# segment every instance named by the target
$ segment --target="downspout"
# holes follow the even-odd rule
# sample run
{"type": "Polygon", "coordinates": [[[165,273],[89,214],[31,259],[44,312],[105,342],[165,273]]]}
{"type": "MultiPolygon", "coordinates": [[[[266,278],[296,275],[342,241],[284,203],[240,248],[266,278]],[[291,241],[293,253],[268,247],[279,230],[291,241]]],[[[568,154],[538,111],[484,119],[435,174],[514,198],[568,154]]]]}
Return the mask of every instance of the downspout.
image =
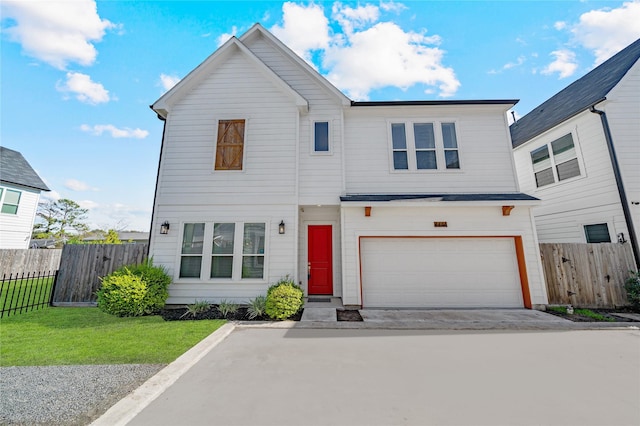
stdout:
{"type": "Polygon", "coordinates": [[[640,252],[634,228],[628,201],[623,183],[620,169],[616,154],[608,121],[605,111],[597,110],[594,103],[590,108],[590,112],[600,115],[601,120],[614,174],[626,224],[629,235],[629,240],[632,247],[635,262],[637,268],[640,268],[640,252]]]}
{"type": "MultiPolygon", "coordinates": [[[[158,190],[161,163],[164,146],[165,139],[166,125],[166,118],[164,118],[158,114],[157,116],[163,123],[163,129],[159,157],[158,161],[158,165],[154,195],[153,203],[149,237],[147,249],[147,259],[150,253],[151,241],[153,233],[153,226],[155,213],[156,201],[158,190]]],[[[154,108],[151,106],[152,110],[154,108]]]]}

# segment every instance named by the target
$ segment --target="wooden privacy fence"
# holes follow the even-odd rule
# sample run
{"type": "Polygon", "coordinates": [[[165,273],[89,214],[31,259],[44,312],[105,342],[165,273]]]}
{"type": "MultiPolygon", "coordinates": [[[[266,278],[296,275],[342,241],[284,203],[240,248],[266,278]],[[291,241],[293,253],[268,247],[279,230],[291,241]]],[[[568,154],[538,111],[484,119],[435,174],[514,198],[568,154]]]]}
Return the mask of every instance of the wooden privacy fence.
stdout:
{"type": "Polygon", "coordinates": [[[47,271],[53,271],[58,269],[60,262],[62,250],[58,249],[0,249],[0,277],[7,275],[47,271]]]}
{"type": "Polygon", "coordinates": [[[100,278],[109,274],[122,266],[143,263],[147,257],[147,244],[126,244],[118,245],[100,244],[92,245],[65,245],[62,250],[62,255],[55,289],[52,299],[53,306],[62,306],[94,304],[96,300],[96,292],[100,286],[100,278]]]}
{"type": "Polygon", "coordinates": [[[608,243],[593,244],[577,243],[541,243],[540,248],[548,295],[549,304],[562,304],[588,308],[612,308],[628,305],[624,285],[632,270],[636,270],[632,251],[630,244],[608,243]]]}

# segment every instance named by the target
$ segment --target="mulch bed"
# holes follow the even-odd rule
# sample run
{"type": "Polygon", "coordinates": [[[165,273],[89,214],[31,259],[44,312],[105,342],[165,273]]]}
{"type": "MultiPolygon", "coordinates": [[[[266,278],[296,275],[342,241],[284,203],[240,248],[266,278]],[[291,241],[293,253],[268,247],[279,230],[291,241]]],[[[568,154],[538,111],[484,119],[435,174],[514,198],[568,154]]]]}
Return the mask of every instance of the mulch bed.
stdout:
{"type": "MultiPolygon", "coordinates": [[[[219,311],[216,305],[212,305],[208,310],[197,314],[194,316],[184,307],[169,307],[162,310],[159,313],[165,321],[191,320],[222,319],[242,321],[274,321],[274,320],[265,315],[250,319],[246,307],[240,307],[236,312],[228,314],[225,316],[219,311]]],[[[287,319],[290,320],[299,322],[302,316],[303,308],[297,313],[287,319]]]]}
{"type": "Polygon", "coordinates": [[[363,321],[363,319],[360,314],[358,310],[353,310],[337,309],[337,320],[340,321],[363,321]]]}
{"type": "MultiPolygon", "coordinates": [[[[634,322],[634,320],[614,315],[614,313],[640,313],[639,311],[629,307],[622,307],[615,309],[588,309],[593,312],[602,315],[610,320],[606,321],[598,320],[590,317],[581,315],[577,313],[569,314],[548,309],[544,312],[576,322],[634,322]]],[[[578,307],[573,309],[579,309],[578,307]]]]}

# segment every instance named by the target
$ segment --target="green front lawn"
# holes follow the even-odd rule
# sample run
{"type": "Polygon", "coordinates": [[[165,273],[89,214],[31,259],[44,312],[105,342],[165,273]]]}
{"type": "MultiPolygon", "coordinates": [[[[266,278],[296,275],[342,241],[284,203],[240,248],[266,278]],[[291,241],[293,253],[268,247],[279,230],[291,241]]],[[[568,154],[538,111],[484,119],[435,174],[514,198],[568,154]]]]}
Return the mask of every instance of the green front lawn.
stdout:
{"type": "Polygon", "coordinates": [[[166,364],[172,361],[224,324],[225,320],[179,321],[165,321],[159,316],[153,316],[122,318],[106,314],[96,308],[46,308],[44,309],[7,317],[0,319],[0,366],[69,365],[104,364],[166,364]]]}

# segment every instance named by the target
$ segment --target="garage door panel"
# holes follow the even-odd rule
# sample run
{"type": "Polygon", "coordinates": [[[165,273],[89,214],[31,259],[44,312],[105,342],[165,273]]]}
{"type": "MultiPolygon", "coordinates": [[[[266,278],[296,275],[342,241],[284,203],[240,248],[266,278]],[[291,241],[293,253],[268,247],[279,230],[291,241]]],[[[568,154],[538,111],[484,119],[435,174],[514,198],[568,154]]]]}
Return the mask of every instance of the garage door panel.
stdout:
{"type": "Polygon", "coordinates": [[[368,307],[523,307],[522,294],[513,238],[363,238],[361,248],[363,306],[368,307]]]}

